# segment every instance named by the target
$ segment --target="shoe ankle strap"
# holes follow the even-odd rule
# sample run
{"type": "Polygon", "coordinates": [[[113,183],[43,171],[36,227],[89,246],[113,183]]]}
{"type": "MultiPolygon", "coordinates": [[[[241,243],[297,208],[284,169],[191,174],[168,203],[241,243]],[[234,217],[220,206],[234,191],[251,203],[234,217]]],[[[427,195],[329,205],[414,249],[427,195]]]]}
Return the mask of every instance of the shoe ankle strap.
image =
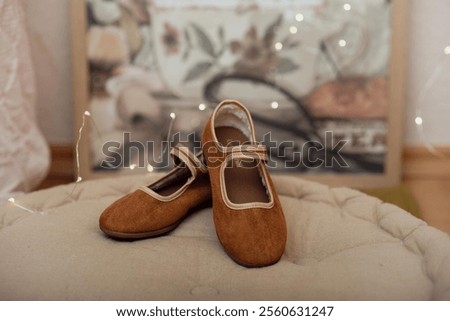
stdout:
{"type": "Polygon", "coordinates": [[[203,173],[203,174],[207,173],[207,168],[203,161],[200,158],[202,157],[202,153],[194,154],[189,150],[189,148],[181,144],[178,144],[170,149],[170,154],[173,158],[176,165],[179,166],[185,165],[192,173],[193,177],[197,177],[198,174],[203,173]]]}
{"type": "Polygon", "coordinates": [[[234,159],[247,159],[258,160],[266,162],[268,159],[266,146],[259,144],[242,144],[244,145],[235,146],[231,147],[226,158],[228,161],[234,159]]]}

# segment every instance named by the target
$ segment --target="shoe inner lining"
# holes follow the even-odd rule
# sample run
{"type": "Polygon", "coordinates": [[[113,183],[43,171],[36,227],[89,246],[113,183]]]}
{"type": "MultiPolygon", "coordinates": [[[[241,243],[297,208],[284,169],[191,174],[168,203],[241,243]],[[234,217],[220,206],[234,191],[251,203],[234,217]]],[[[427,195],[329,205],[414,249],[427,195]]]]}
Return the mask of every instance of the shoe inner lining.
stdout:
{"type": "Polygon", "coordinates": [[[192,177],[191,173],[189,169],[184,167],[178,167],[172,174],[157,182],[147,187],[162,196],[169,196],[177,191],[186,184],[188,180],[192,177]]]}
{"type": "MultiPolygon", "coordinates": [[[[224,175],[226,190],[229,199],[232,203],[239,204],[243,204],[253,202],[261,202],[266,203],[270,202],[266,187],[265,181],[261,173],[261,165],[259,160],[243,160],[242,162],[236,161],[232,164],[229,164],[225,170],[224,175]]],[[[225,146],[230,146],[230,144],[238,145],[250,142],[244,133],[237,128],[225,126],[226,127],[216,127],[215,132],[218,142],[225,146]]]]}
{"type": "Polygon", "coordinates": [[[251,129],[250,124],[249,126],[250,121],[246,112],[242,109],[238,108],[233,104],[227,104],[218,110],[217,114],[214,121],[215,121],[214,125],[217,129],[217,127],[230,127],[238,129],[246,136],[245,141],[248,142],[252,140],[251,129]]]}

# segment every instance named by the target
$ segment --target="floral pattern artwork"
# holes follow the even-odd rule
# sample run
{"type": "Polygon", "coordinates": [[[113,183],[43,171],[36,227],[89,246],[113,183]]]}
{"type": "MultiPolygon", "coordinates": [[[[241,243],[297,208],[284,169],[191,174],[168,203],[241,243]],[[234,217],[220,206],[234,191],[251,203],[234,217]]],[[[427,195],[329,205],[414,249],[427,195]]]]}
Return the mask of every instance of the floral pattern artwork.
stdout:
{"type": "MultiPolygon", "coordinates": [[[[280,73],[288,73],[296,70],[300,67],[292,60],[288,58],[280,57],[277,53],[275,46],[275,31],[282,21],[282,15],[279,15],[277,19],[267,27],[263,36],[259,38],[258,31],[254,25],[251,25],[240,40],[232,40],[228,43],[225,42],[224,27],[220,26],[217,32],[217,37],[220,45],[219,48],[215,48],[214,44],[202,27],[193,22],[190,23],[190,28],[185,29],[184,35],[187,46],[184,56],[184,60],[189,57],[190,52],[194,47],[191,42],[190,30],[194,33],[196,38],[198,39],[199,49],[207,54],[207,60],[198,62],[187,73],[184,80],[186,82],[194,80],[202,76],[206,73],[214,66],[218,64],[221,56],[228,50],[234,55],[235,61],[232,67],[234,71],[245,74],[252,74],[258,77],[265,77],[275,70],[280,73]]],[[[288,38],[281,42],[281,46],[287,49],[295,49],[299,44],[299,42],[293,42],[288,38]]]]}
{"type": "Polygon", "coordinates": [[[266,35],[265,37],[261,38],[258,37],[258,32],[254,26],[251,26],[247,31],[244,38],[240,41],[234,41],[230,42],[230,48],[232,53],[238,56],[238,58],[234,64],[233,68],[237,71],[254,74],[261,77],[264,77],[270,73],[278,64],[278,57],[274,47],[273,36],[266,35]]]}
{"type": "Polygon", "coordinates": [[[162,43],[165,48],[167,54],[173,54],[178,53],[179,49],[179,38],[180,34],[179,31],[168,22],[164,24],[165,32],[162,36],[162,43]]]}
{"type": "MultiPolygon", "coordinates": [[[[237,1],[141,0],[86,0],[89,20],[87,36],[90,74],[91,109],[95,115],[109,114],[98,121],[103,140],[120,139],[124,131],[130,131],[136,139],[149,140],[159,143],[168,138],[168,128],[174,133],[179,133],[194,146],[210,109],[222,98],[239,99],[251,108],[259,132],[271,132],[276,140],[291,140],[295,142],[294,150],[310,139],[324,140],[326,132],[331,131],[349,141],[344,150],[351,163],[350,172],[383,173],[386,153],[386,139],[388,106],[387,83],[390,49],[390,3],[383,0],[371,0],[348,3],[344,0],[300,0],[287,3],[274,0],[237,1]],[[177,116],[173,122],[168,115],[173,113],[177,116]]],[[[106,156],[101,153],[102,140],[92,135],[93,167],[99,169],[99,165],[106,156]]],[[[161,148],[148,153],[148,158],[167,151],[161,148]]],[[[333,169],[314,169],[326,172],[333,169]]]]}

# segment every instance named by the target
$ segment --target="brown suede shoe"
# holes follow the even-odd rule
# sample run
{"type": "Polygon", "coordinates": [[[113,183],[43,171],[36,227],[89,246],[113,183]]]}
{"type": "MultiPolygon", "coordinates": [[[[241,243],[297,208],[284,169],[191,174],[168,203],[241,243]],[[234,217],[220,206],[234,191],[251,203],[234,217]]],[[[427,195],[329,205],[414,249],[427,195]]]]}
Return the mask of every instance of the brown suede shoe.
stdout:
{"type": "Polygon", "coordinates": [[[149,186],[140,188],[116,201],[103,211],[99,221],[100,229],[106,234],[114,238],[127,239],[138,239],[158,236],[166,233],[176,228],[187,215],[194,209],[211,204],[211,190],[206,166],[198,157],[191,153],[187,147],[178,146],[171,149],[171,153],[177,165],[165,176],[149,186]]]}
{"type": "Polygon", "coordinates": [[[282,208],[265,163],[266,157],[266,148],[262,145],[257,145],[253,125],[249,111],[239,102],[231,100],[225,100],[217,106],[205,127],[202,138],[202,148],[208,167],[212,192],[214,221],[218,237],[227,254],[239,264],[248,267],[262,267],[276,263],[284,252],[287,235],[286,224],[282,208]]]}

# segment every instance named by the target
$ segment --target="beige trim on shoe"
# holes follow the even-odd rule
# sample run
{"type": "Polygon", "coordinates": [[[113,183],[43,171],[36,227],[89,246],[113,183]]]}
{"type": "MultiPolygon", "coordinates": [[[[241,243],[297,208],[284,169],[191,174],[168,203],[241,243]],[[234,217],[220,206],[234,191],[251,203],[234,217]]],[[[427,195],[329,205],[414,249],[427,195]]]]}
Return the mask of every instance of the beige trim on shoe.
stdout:
{"type": "Polygon", "coordinates": [[[235,105],[239,107],[246,115],[247,119],[249,120],[248,123],[250,127],[250,139],[251,139],[250,143],[255,143],[256,139],[254,127],[251,116],[249,110],[238,101],[234,100],[223,100],[219,105],[214,111],[210,118],[211,120],[210,124],[213,141],[220,152],[227,153],[231,151],[231,147],[223,146],[221,143],[217,144],[218,140],[215,131],[215,121],[217,113],[220,112],[221,108],[225,107],[228,105],[235,105]]]}
{"type": "MultiPolygon", "coordinates": [[[[188,148],[180,144],[170,149],[170,154],[175,160],[179,160],[177,166],[170,171],[162,180],[166,177],[171,175],[177,171],[181,170],[180,165],[185,164],[191,173],[191,177],[187,180],[185,184],[176,191],[170,195],[165,196],[158,193],[153,190],[149,187],[145,186],[140,187],[139,189],[152,197],[159,200],[163,202],[168,202],[172,201],[182,195],[190,185],[191,185],[198,175],[200,173],[207,174],[207,166],[198,158],[202,155],[201,153],[194,155],[188,148]]],[[[160,182],[161,181],[157,181],[150,186],[160,182]]]]}
{"type": "Polygon", "coordinates": [[[231,148],[231,153],[228,154],[220,167],[220,177],[219,179],[222,198],[226,206],[231,209],[238,210],[253,208],[264,208],[269,209],[274,206],[274,200],[273,193],[268,180],[267,168],[265,168],[265,161],[267,161],[267,148],[263,145],[241,145],[239,146],[235,146],[231,148]],[[228,198],[225,179],[225,171],[230,163],[232,163],[234,167],[233,161],[237,159],[238,160],[246,159],[255,160],[260,160],[257,166],[259,171],[262,176],[262,183],[266,189],[267,197],[268,195],[269,202],[252,202],[241,204],[234,203],[228,198]]]}

